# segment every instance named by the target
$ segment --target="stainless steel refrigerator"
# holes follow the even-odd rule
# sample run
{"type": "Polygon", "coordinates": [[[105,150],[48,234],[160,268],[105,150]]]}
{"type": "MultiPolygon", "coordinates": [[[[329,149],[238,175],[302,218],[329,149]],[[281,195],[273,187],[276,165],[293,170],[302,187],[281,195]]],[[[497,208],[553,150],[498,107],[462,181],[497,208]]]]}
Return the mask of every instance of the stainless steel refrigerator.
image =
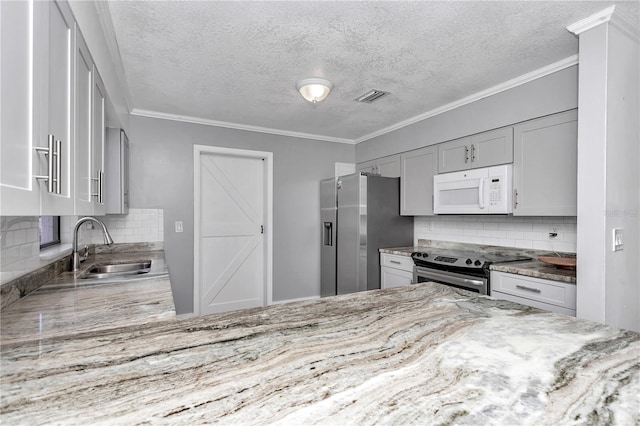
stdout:
{"type": "Polygon", "coordinates": [[[357,173],[350,175],[321,181],[321,222],[322,236],[321,259],[321,297],[380,288],[380,278],[379,249],[385,247],[413,246],[413,217],[400,216],[400,179],[357,173]]]}

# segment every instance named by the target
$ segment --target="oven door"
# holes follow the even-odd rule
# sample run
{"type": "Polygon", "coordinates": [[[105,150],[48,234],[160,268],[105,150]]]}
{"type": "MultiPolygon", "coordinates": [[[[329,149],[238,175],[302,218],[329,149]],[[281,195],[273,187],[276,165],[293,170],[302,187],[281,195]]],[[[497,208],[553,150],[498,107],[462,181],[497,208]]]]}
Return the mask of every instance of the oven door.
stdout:
{"type": "Polygon", "coordinates": [[[442,270],[438,270],[419,266],[414,266],[414,283],[429,282],[435,282],[470,291],[478,293],[486,296],[488,292],[488,279],[486,278],[460,274],[442,270]]]}

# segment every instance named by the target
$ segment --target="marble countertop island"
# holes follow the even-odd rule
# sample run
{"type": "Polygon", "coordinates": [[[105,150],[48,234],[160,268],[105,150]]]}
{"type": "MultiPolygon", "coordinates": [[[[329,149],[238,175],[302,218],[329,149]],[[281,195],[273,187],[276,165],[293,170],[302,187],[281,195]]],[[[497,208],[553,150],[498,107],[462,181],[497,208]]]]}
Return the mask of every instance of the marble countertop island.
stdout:
{"type": "Polygon", "coordinates": [[[91,330],[74,329],[44,338],[36,333],[15,334],[6,342],[4,316],[2,325],[0,421],[4,424],[194,424],[293,425],[456,424],[491,425],[636,424],[640,423],[640,334],[481,296],[431,282],[182,320],[158,321],[91,330]]]}

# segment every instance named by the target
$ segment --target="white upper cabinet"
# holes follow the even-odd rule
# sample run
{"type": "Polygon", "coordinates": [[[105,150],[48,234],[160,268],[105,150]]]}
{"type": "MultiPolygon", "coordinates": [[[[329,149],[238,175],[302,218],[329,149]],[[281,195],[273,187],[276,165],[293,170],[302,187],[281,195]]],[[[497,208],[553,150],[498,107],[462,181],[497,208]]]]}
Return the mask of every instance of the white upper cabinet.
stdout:
{"type": "Polygon", "coordinates": [[[2,173],[0,177],[2,204],[0,211],[1,215],[73,215],[74,148],[72,131],[73,89],[74,74],[72,65],[73,51],[73,16],[66,2],[25,1],[21,2],[2,2],[1,8],[2,32],[2,115],[1,119],[2,137],[0,141],[2,173]]]}
{"type": "Polygon", "coordinates": [[[384,177],[400,177],[400,155],[393,155],[357,164],[357,172],[365,172],[374,174],[378,174],[384,177]]]}
{"type": "Polygon", "coordinates": [[[104,196],[104,200],[107,214],[127,214],[129,209],[129,142],[126,134],[124,130],[113,128],[107,128],[105,138],[105,173],[106,183],[104,196]]]}
{"type": "Polygon", "coordinates": [[[105,208],[98,198],[104,167],[104,134],[106,93],[67,1],[48,1],[0,2],[1,36],[1,81],[2,87],[0,127],[1,131],[0,148],[0,214],[15,216],[92,214],[104,214],[105,208]]]}
{"type": "Polygon", "coordinates": [[[93,185],[92,178],[92,167],[93,163],[91,146],[92,138],[92,100],[93,78],[93,62],[81,33],[76,29],[76,39],[74,56],[75,70],[75,113],[74,117],[75,155],[75,188],[76,198],[75,213],[79,215],[94,215],[92,189],[93,185]]]}
{"type": "Polygon", "coordinates": [[[471,168],[471,138],[469,137],[462,138],[442,143],[438,145],[438,172],[443,173],[463,170],[471,168]]]}
{"type": "Polygon", "coordinates": [[[104,161],[105,139],[105,109],[107,96],[105,88],[97,69],[94,64],[81,32],[76,28],[75,71],[75,97],[76,101],[75,114],[76,172],[76,202],[75,215],[103,215],[107,212],[104,200],[104,161]]]}
{"type": "MultiPolygon", "coordinates": [[[[36,24],[34,28],[34,88],[39,106],[38,111],[34,111],[34,121],[40,125],[34,144],[45,148],[51,138],[54,142],[54,151],[53,171],[55,187],[53,192],[45,191],[46,183],[41,181],[41,214],[52,215],[74,215],[74,156],[75,150],[72,132],[74,103],[73,86],[75,75],[72,63],[74,56],[74,22],[72,13],[67,3],[58,1],[44,2],[34,2],[34,11],[36,15],[36,24]],[[37,12],[43,13],[42,22],[38,25],[37,12]]],[[[38,155],[39,166],[36,170],[40,176],[52,172],[44,155],[38,155]]]]}
{"type": "Polygon", "coordinates": [[[93,197],[94,215],[103,215],[106,213],[105,190],[106,177],[105,174],[105,155],[106,133],[106,108],[107,96],[105,88],[97,69],[94,64],[93,73],[93,87],[92,100],[93,104],[92,113],[92,151],[93,197]]]}
{"type": "Polygon", "coordinates": [[[377,160],[377,173],[384,177],[400,177],[400,155],[394,155],[392,156],[384,157],[377,160]]]}
{"type": "Polygon", "coordinates": [[[487,167],[502,164],[513,163],[513,127],[510,126],[471,136],[471,164],[473,168],[487,167]]]}
{"type": "Polygon", "coordinates": [[[438,172],[443,173],[510,163],[513,161],[513,127],[510,126],[446,142],[438,145],[438,172]]]}
{"type": "Polygon", "coordinates": [[[376,173],[376,160],[372,160],[370,161],[359,163],[357,165],[357,172],[372,173],[372,174],[376,173]]]}
{"type": "Polygon", "coordinates": [[[519,124],[514,127],[514,166],[513,170],[514,188],[514,215],[529,216],[577,216],[577,109],[556,114],[519,124]]]}
{"type": "Polygon", "coordinates": [[[400,209],[401,215],[414,216],[433,215],[433,191],[434,187],[433,180],[434,175],[437,174],[438,160],[438,150],[436,146],[430,146],[401,154],[401,205],[400,209]]]}
{"type": "Polygon", "coordinates": [[[40,214],[40,185],[34,177],[35,173],[37,152],[33,149],[35,126],[33,119],[33,110],[36,99],[33,88],[33,46],[31,34],[34,23],[33,2],[2,2],[0,4],[0,84],[1,90],[0,103],[0,214],[9,216],[26,215],[32,216],[40,214]]]}

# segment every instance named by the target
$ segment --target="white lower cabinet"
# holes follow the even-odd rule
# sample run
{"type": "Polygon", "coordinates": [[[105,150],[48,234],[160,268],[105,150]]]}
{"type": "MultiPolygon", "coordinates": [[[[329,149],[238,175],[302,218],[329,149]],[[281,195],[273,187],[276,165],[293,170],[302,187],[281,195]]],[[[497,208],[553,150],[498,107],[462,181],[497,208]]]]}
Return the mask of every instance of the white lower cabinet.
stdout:
{"type": "Polygon", "coordinates": [[[411,257],[396,255],[385,253],[380,253],[381,277],[381,288],[384,289],[408,285],[412,284],[413,278],[413,261],[411,257]]]}
{"type": "Polygon", "coordinates": [[[572,316],[576,316],[576,285],[574,284],[507,273],[495,271],[491,271],[491,296],[499,299],[506,300],[541,309],[572,316]]]}

